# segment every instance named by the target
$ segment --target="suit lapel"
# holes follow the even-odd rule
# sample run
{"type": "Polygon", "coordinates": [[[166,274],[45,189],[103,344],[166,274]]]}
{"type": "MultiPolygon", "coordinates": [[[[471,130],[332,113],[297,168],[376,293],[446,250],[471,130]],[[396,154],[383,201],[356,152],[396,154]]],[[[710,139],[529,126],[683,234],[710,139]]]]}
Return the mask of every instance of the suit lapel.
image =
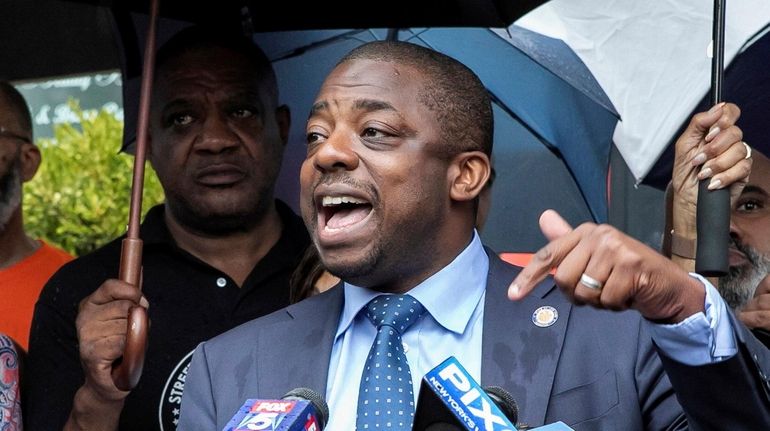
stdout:
{"type": "Polygon", "coordinates": [[[571,304],[558,291],[550,277],[543,281],[525,298],[516,302],[509,301],[506,296],[507,287],[521,269],[502,262],[493,252],[489,251],[490,265],[485,302],[483,330],[481,381],[483,385],[501,386],[512,394],[520,409],[519,422],[532,425],[543,424],[557,365],[561,351],[571,308],[571,304]],[[554,307],[559,316],[551,326],[539,327],[533,321],[533,313],[542,306],[554,307]]]}
{"type": "Polygon", "coordinates": [[[302,387],[313,389],[325,398],[329,363],[333,341],[340,315],[344,298],[342,286],[339,285],[329,291],[293,305],[284,310],[287,315],[285,319],[263,328],[260,332],[258,341],[259,357],[261,362],[257,364],[257,376],[260,397],[272,397],[279,398],[292,389],[302,387]]]}

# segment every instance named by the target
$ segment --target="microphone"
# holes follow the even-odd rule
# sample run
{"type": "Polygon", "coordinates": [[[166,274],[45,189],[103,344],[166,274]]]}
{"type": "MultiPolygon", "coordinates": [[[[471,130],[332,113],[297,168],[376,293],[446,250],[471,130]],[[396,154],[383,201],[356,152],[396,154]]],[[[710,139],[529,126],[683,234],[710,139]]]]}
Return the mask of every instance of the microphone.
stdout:
{"type": "Polygon", "coordinates": [[[502,388],[495,386],[487,386],[483,390],[453,355],[426,374],[422,381],[416,408],[413,431],[460,431],[464,430],[485,431],[516,431],[520,430],[545,431],[574,431],[562,421],[534,428],[524,425],[514,426],[518,421],[518,407],[512,395],[502,388]]]}
{"type": "Polygon", "coordinates": [[[532,431],[575,431],[561,421],[535,428],[532,428],[525,424],[518,423],[518,406],[512,395],[503,388],[496,386],[487,386],[484,389],[493,401],[511,422],[516,425],[519,431],[531,430],[532,431]]]}
{"type": "Polygon", "coordinates": [[[518,408],[509,393],[492,388],[492,397],[475,381],[453,355],[425,375],[422,381],[416,407],[413,431],[446,431],[469,430],[502,431],[518,431],[514,424],[518,415],[518,408]],[[506,406],[502,409],[494,402],[493,396],[506,406]],[[507,409],[507,414],[502,413],[507,409]]]}
{"type": "Polygon", "coordinates": [[[329,411],[328,406],[321,395],[308,388],[297,388],[288,392],[279,400],[248,399],[221,431],[320,431],[324,429],[329,417],[329,411]]]}
{"type": "Polygon", "coordinates": [[[512,395],[502,387],[496,386],[487,386],[483,389],[489,396],[492,401],[496,404],[512,424],[517,424],[518,420],[518,406],[512,395]]]}

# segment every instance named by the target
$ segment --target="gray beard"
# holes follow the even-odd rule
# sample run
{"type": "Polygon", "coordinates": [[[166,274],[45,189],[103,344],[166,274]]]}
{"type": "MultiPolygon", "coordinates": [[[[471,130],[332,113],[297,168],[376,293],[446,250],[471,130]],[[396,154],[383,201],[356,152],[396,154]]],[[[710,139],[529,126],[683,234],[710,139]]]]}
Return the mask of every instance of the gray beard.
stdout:
{"type": "Polygon", "coordinates": [[[720,279],[718,289],[721,295],[730,307],[734,309],[738,309],[744,307],[754,296],[758,284],[767,276],[770,271],[770,260],[752,248],[739,243],[736,241],[732,241],[737,248],[746,255],[750,263],[740,266],[730,267],[728,274],[720,279]]]}
{"type": "Polygon", "coordinates": [[[14,213],[21,203],[21,177],[20,173],[21,169],[20,162],[20,158],[17,158],[10,167],[9,171],[0,178],[0,232],[3,232],[14,213]]]}

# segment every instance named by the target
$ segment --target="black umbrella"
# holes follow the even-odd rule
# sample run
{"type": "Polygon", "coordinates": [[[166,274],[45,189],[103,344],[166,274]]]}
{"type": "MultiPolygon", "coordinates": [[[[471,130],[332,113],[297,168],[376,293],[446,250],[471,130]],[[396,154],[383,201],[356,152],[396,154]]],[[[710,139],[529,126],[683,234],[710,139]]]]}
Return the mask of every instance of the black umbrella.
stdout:
{"type": "MultiPolygon", "coordinates": [[[[0,10],[0,77],[13,81],[84,73],[121,68],[120,42],[114,29],[124,24],[129,13],[148,13],[150,0],[3,0],[0,10]]],[[[434,26],[449,27],[506,27],[519,17],[546,1],[539,0],[391,0],[382,4],[373,13],[359,1],[311,2],[270,2],[271,13],[267,13],[265,3],[254,0],[220,0],[216,2],[200,1],[164,0],[160,6],[160,17],[192,22],[227,23],[250,26],[255,31],[295,30],[306,29],[434,26]]],[[[129,45],[124,48],[134,50],[136,57],[128,63],[138,75],[138,47],[129,45]]]]}
{"type": "MultiPolygon", "coordinates": [[[[219,0],[215,4],[208,2],[192,2],[188,0],[164,0],[160,6],[160,16],[191,22],[210,23],[214,21],[235,22],[246,17],[256,31],[346,28],[437,26],[442,27],[507,27],[516,19],[542,4],[544,0],[391,0],[375,6],[376,10],[364,6],[360,1],[348,0],[328,2],[271,2],[268,7],[264,2],[256,0],[219,0]]],[[[112,1],[112,10],[147,13],[150,0],[136,1],[112,1]]],[[[98,0],[71,0],[84,3],[105,4],[98,0]]]]}

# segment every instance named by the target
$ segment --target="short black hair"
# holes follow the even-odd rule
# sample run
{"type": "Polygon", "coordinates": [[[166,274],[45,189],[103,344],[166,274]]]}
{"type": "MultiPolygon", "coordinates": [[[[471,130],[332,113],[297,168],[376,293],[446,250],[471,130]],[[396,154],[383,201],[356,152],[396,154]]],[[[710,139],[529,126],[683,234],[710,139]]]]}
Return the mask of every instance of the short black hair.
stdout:
{"type": "Polygon", "coordinates": [[[399,63],[416,68],[427,76],[427,84],[419,96],[419,100],[431,110],[435,112],[442,126],[441,131],[448,155],[453,156],[461,152],[479,150],[491,157],[493,138],[493,116],[491,102],[488,92],[478,76],[469,68],[457,60],[440,52],[411,43],[399,41],[376,41],[357,47],[344,57],[338,64],[359,59],[399,63]]]}
{"type": "Polygon", "coordinates": [[[13,85],[6,81],[0,81],[0,103],[8,106],[8,108],[16,112],[21,122],[20,126],[27,132],[32,133],[32,121],[30,111],[24,98],[18,90],[13,85]]]}
{"type": "Polygon", "coordinates": [[[208,48],[224,48],[241,54],[251,62],[260,81],[268,92],[272,102],[277,104],[278,94],[277,78],[270,60],[260,47],[248,37],[229,27],[195,25],[186,28],[175,34],[157,50],[155,64],[156,72],[161,71],[164,66],[172,60],[186,53],[208,48]]]}

